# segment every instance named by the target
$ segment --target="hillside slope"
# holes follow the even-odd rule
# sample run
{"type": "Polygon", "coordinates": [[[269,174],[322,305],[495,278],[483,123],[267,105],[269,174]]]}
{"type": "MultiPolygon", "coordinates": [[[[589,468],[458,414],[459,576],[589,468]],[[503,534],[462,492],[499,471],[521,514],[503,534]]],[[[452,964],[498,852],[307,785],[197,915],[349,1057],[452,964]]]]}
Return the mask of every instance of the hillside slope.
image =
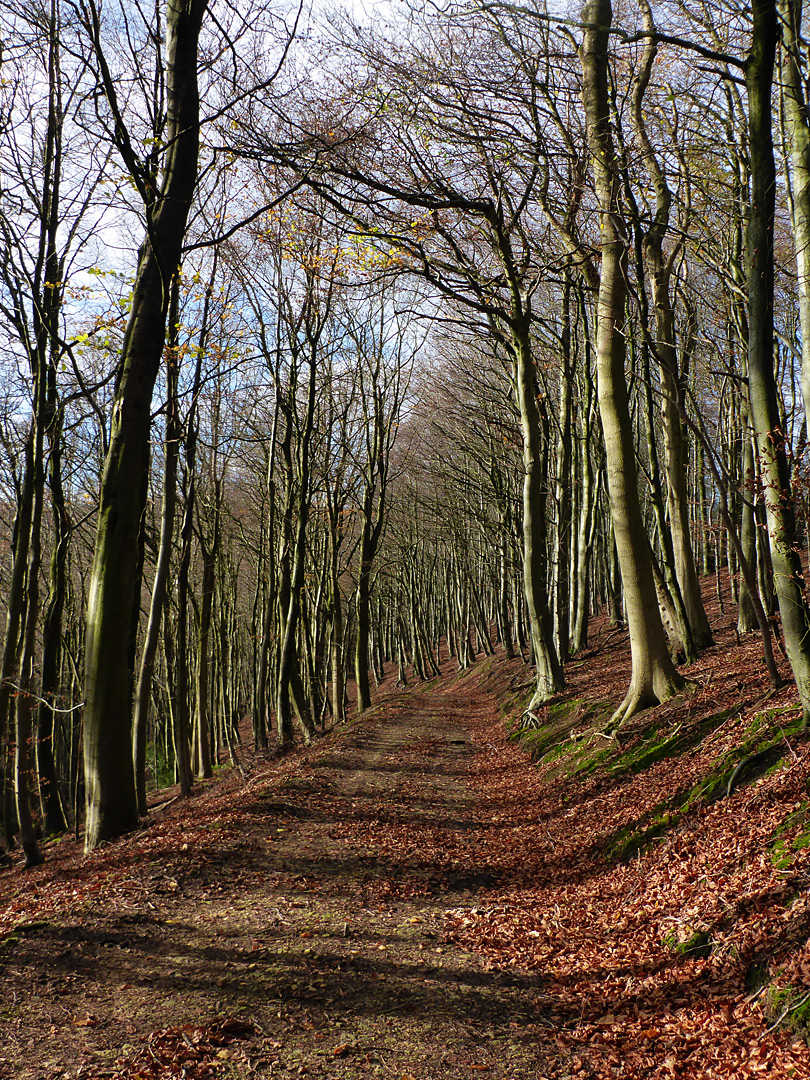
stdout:
{"type": "Polygon", "coordinates": [[[793,688],[769,693],[755,640],[737,645],[730,624],[715,613],[719,643],[689,670],[695,690],[634,719],[613,742],[599,728],[624,689],[628,666],[626,634],[595,621],[592,651],[569,666],[567,691],[538,717],[539,726],[515,732],[529,671],[518,662],[492,657],[460,675],[446,662],[443,677],[406,692],[383,687],[379,705],[304,751],[199,785],[191,801],[167,801],[133,834],[87,857],[69,839],[50,847],[45,867],[0,873],[0,1076],[17,1080],[255,1077],[269,1076],[528,1079],[577,1077],[810,1077],[806,1021],[810,1008],[810,816],[808,738],[800,729],[793,688]]]}

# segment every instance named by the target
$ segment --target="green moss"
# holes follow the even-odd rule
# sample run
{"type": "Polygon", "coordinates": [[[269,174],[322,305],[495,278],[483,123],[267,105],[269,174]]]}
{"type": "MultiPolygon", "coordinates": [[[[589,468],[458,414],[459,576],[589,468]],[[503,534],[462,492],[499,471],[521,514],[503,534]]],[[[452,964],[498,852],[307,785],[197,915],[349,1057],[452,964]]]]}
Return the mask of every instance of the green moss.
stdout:
{"type": "Polygon", "coordinates": [[[805,801],[800,804],[799,808],[789,815],[775,830],[768,849],[772,864],[778,869],[785,870],[791,867],[796,853],[810,846],[810,802],[805,801]]]}
{"type": "Polygon", "coordinates": [[[634,823],[619,831],[610,839],[606,852],[607,857],[612,861],[629,862],[644,850],[656,839],[665,834],[675,821],[679,820],[679,816],[668,812],[663,807],[658,807],[649,815],[652,819],[649,824],[639,827],[638,823],[634,823]]]}
{"type": "Polygon", "coordinates": [[[638,773],[666,758],[676,757],[691,750],[721,726],[731,714],[732,709],[726,709],[713,714],[696,725],[685,728],[680,725],[670,732],[661,733],[658,724],[650,725],[641,735],[640,741],[625,750],[612,766],[612,771],[619,773],[625,772],[638,773]]]}
{"type": "Polygon", "coordinates": [[[26,935],[30,934],[34,934],[49,927],[50,923],[46,920],[30,920],[21,922],[14,927],[13,933],[26,935]]]}
{"type": "Polygon", "coordinates": [[[708,930],[697,930],[691,927],[686,926],[665,936],[663,943],[672,953],[684,959],[708,958],[712,951],[713,945],[711,935],[708,930]]]}
{"type": "MultiPolygon", "coordinates": [[[[739,745],[716,760],[710,772],[694,785],[682,789],[606,839],[606,855],[610,860],[629,861],[676,825],[695,806],[714,802],[726,796],[732,777],[736,789],[781,767],[785,751],[784,738],[801,730],[801,718],[786,726],[779,725],[782,710],[775,710],[757,718],[746,730],[746,737],[739,745]],[[753,756],[754,760],[735,776],[738,766],[753,756]]],[[[652,727],[642,733],[641,742],[623,753],[612,766],[612,773],[639,772],[656,760],[685,752],[722,724],[729,713],[724,711],[703,722],[697,731],[671,733],[662,739],[652,727]]],[[[772,857],[781,869],[790,865],[793,855],[799,848],[792,845],[797,841],[803,846],[810,846],[810,814],[801,810],[801,820],[809,822],[807,828],[789,841],[777,835],[772,845],[772,857]]],[[[793,827],[786,823],[782,833],[793,827]]]]}
{"type": "Polygon", "coordinates": [[[609,748],[587,747],[580,753],[572,763],[567,773],[568,777],[587,775],[594,773],[600,765],[604,764],[614,751],[609,748]]]}
{"type": "Polygon", "coordinates": [[[765,991],[763,1009],[765,1019],[769,1026],[777,1026],[783,1030],[791,1031],[797,1037],[810,1044],[810,992],[793,987],[770,987],[765,991]]]}
{"type": "Polygon", "coordinates": [[[593,771],[599,762],[594,759],[598,751],[600,761],[608,754],[600,747],[594,747],[587,738],[571,739],[574,729],[581,729],[591,721],[597,727],[612,708],[611,702],[593,702],[588,704],[579,698],[568,698],[548,704],[544,709],[544,723],[538,724],[524,716],[510,727],[509,737],[516,741],[531,754],[533,760],[539,764],[558,761],[563,758],[569,759],[568,775],[593,771]]]}

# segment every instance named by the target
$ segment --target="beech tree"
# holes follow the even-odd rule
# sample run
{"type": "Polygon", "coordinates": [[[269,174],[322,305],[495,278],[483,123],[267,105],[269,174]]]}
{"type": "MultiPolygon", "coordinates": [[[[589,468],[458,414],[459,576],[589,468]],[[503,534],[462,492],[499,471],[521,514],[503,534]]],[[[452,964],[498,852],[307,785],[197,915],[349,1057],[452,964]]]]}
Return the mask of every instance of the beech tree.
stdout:
{"type": "Polygon", "coordinates": [[[633,661],[630,689],[610,723],[617,725],[640,708],[668,699],[684,685],[670,658],[655,594],[647,535],[643,524],[636,482],[635,457],[625,375],[625,317],[628,240],[618,200],[619,186],[617,162],[612,138],[608,89],[608,46],[612,15],[611,0],[590,0],[582,9],[584,28],[582,49],[583,99],[600,214],[601,253],[596,340],[599,407],[604,437],[612,520],[621,570],[633,661]]]}
{"type": "Polygon", "coordinates": [[[152,394],[164,348],[165,327],[173,279],[179,269],[186,224],[196,184],[199,140],[198,41],[208,0],[193,0],[187,5],[169,0],[166,11],[166,121],[155,135],[166,149],[159,163],[139,158],[126,123],[120,93],[111,73],[99,10],[91,0],[81,10],[97,73],[109,110],[115,143],[142,200],[147,232],[140,250],[127,327],[121,350],[110,439],[102,478],[95,549],[87,618],[84,757],[86,792],[86,847],[90,849],[136,824],[138,813],[131,748],[132,612],[139,594],[139,539],[148,473],[152,394]]]}
{"type": "Polygon", "coordinates": [[[359,232],[391,258],[393,267],[419,274],[437,294],[463,306],[469,318],[503,341],[514,363],[515,393],[523,415],[525,484],[523,517],[524,579],[538,683],[538,702],[562,687],[562,670],[554,644],[546,590],[547,579],[544,502],[547,494],[548,462],[540,436],[542,400],[536,395],[532,333],[535,320],[531,302],[541,274],[528,213],[533,193],[543,182],[531,136],[541,116],[529,116],[528,132],[505,91],[495,106],[499,84],[473,58],[480,43],[463,19],[452,27],[457,53],[463,40],[469,65],[462,77],[460,64],[446,75],[441,62],[442,32],[434,26],[409,28],[420,32],[406,61],[384,41],[370,35],[350,47],[361,56],[368,85],[351,89],[358,97],[354,116],[323,115],[322,102],[307,102],[287,125],[289,136],[257,144],[254,130],[239,139],[240,153],[270,156],[305,179],[326,200],[350,217],[359,232]],[[380,151],[370,153],[364,129],[357,119],[360,110],[374,128],[380,151]],[[498,137],[516,144],[515,164],[503,163],[498,137]],[[425,134],[422,151],[414,152],[411,130],[416,123],[425,134]],[[377,101],[390,100],[389,87],[399,105],[378,110],[377,101]],[[452,145],[457,160],[448,168],[447,147],[452,145]]]}
{"type": "Polygon", "coordinates": [[[774,367],[774,264],[775,170],[772,134],[772,89],[778,31],[778,18],[774,0],[754,0],[751,46],[746,61],[751,169],[751,204],[746,237],[746,261],[749,317],[748,380],[752,419],[763,484],[773,572],[787,651],[798,689],[806,723],[810,723],[810,615],[797,548],[788,456],[787,435],[779,406],[774,367]]]}
{"type": "Polygon", "coordinates": [[[63,37],[70,39],[74,30],[57,0],[29,13],[12,7],[3,9],[4,22],[15,43],[3,83],[2,122],[0,130],[4,167],[0,184],[0,320],[14,356],[23,358],[31,388],[23,409],[30,414],[20,461],[0,689],[0,741],[5,733],[12,696],[14,701],[16,812],[27,866],[41,861],[33,813],[39,802],[47,834],[64,831],[66,823],[53,752],[54,719],[59,693],[58,671],[62,649],[62,623],[67,585],[67,558],[72,529],[63,484],[63,434],[66,387],[59,368],[76,366],[65,318],[66,278],[81,268],[81,253],[89,244],[104,157],[95,160],[80,132],[79,119],[86,70],[82,62],[70,61],[68,70],[63,70],[63,37]],[[67,153],[87,156],[86,182],[80,184],[65,165],[67,153]],[[49,539],[48,596],[43,605],[40,579],[46,564],[49,539]],[[48,538],[45,499],[49,491],[54,536],[48,538]]]}

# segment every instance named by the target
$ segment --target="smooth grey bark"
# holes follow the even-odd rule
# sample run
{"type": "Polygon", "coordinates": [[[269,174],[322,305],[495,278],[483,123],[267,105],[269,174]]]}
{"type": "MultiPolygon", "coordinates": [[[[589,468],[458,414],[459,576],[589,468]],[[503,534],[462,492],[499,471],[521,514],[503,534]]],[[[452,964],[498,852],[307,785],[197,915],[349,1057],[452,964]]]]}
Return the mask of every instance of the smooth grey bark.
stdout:
{"type": "Polygon", "coordinates": [[[41,522],[44,497],[43,426],[43,386],[46,371],[41,367],[34,374],[36,388],[34,414],[31,423],[31,434],[27,442],[24,468],[32,477],[31,493],[32,501],[28,537],[18,537],[17,557],[26,561],[24,610],[16,666],[19,683],[16,696],[15,771],[16,812],[26,869],[40,864],[45,860],[37,841],[33,818],[31,781],[34,774],[32,753],[33,717],[35,712],[34,663],[39,602],[39,576],[41,561],[41,522]]]}
{"type": "Polygon", "coordinates": [[[254,715],[253,719],[254,741],[256,748],[266,749],[268,745],[268,734],[270,725],[268,685],[270,680],[271,645],[274,609],[276,601],[276,565],[273,556],[276,537],[276,503],[277,499],[275,471],[279,410],[278,395],[274,407],[270,447],[268,452],[265,472],[268,507],[267,534],[262,540],[269,555],[266,561],[268,566],[267,580],[262,583],[261,635],[259,645],[254,697],[254,715]]]}
{"type": "Polygon", "coordinates": [[[46,435],[49,443],[48,482],[51,497],[53,542],[49,571],[49,591],[43,622],[40,694],[36,722],[36,750],[43,829],[46,835],[57,835],[67,830],[68,823],[60,791],[53,748],[54,728],[54,703],[59,688],[62,645],[63,616],[67,591],[67,562],[71,531],[62,478],[62,439],[63,413],[56,394],[54,365],[49,369],[49,417],[46,435]]]}
{"type": "Polygon", "coordinates": [[[215,448],[212,466],[213,503],[212,508],[213,520],[210,538],[204,537],[202,527],[197,528],[198,541],[202,564],[202,572],[197,645],[197,666],[195,692],[196,703],[193,733],[193,768],[198,777],[207,778],[213,777],[213,761],[211,741],[211,727],[210,690],[212,617],[216,576],[216,569],[221,537],[220,519],[221,511],[221,478],[217,475],[216,452],[215,448]]]}
{"type": "Polygon", "coordinates": [[[190,688],[189,621],[190,577],[195,515],[197,499],[197,452],[199,416],[198,397],[202,380],[202,361],[207,336],[209,306],[215,272],[214,268],[206,293],[194,375],[191,390],[191,402],[185,422],[184,458],[181,485],[183,512],[180,528],[180,555],[176,585],[177,607],[177,639],[173,727],[175,751],[182,794],[187,797],[192,788],[190,688]]]}
{"type": "Polygon", "coordinates": [[[48,443],[48,477],[53,527],[53,545],[49,570],[49,592],[43,621],[39,703],[36,709],[36,757],[43,828],[46,835],[55,835],[67,830],[67,821],[60,793],[53,747],[54,729],[54,703],[58,689],[64,604],[67,590],[67,560],[71,529],[66,504],[62,471],[63,433],[63,413],[57,386],[57,373],[60,357],[58,320],[63,297],[65,254],[59,247],[60,199],[63,167],[64,79],[61,68],[60,25],[61,12],[57,0],[52,0],[50,7],[48,68],[49,84],[49,108],[42,210],[44,219],[44,272],[35,322],[40,327],[38,336],[41,355],[42,400],[44,435],[48,443]]]}
{"type": "MultiPolygon", "coordinates": [[[[745,393],[740,411],[741,441],[741,464],[740,539],[745,558],[750,566],[757,568],[757,529],[754,508],[754,502],[756,498],[756,479],[754,457],[754,449],[750,427],[750,406],[745,393]]],[[[758,627],[752,594],[743,576],[739,589],[738,614],[737,630],[741,633],[749,633],[758,627]]],[[[756,587],[756,575],[751,580],[756,587]]]]}
{"type": "Polygon", "coordinates": [[[746,65],[746,83],[748,94],[749,149],[751,165],[751,205],[746,236],[746,256],[749,309],[748,377],[751,414],[759,461],[775,586],[778,598],[786,650],[796,682],[806,725],[810,720],[810,616],[798,552],[786,435],[781,418],[774,368],[774,263],[773,240],[776,180],[772,136],[771,100],[778,27],[775,0],[752,0],[753,25],[752,42],[746,65]]]}
{"type": "Polygon", "coordinates": [[[148,231],[140,250],[128,321],[121,350],[109,444],[101,481],[97,528],[86,625],[84,762],[86,790],[86,845],[87,851],[133,827],[139,818],[131,746],[130,658],[131,617],[140,580],[138,550],[148,468],[152,394],[162,357],[171,281],[178,270],[189,209],[196,185],[199,140],[198,39],[208,0],[168,0],[165,23],[165,56],[167,107],[164,161],[159,185],[136,157],[120,109],[116,87],[102,45],[100,15],[93,0],[89,0],[82,17],[94,50],[101,85],[114,118],[116,143],[144,204],[148,231]]]}
{"type": "MultiPolygon", "coordinates": [[[[670,588],[676,603],[682,598],[688,622],[685,637],[688,650],[690,637],[699,650],[712,644],[712,635],[703,603],[691,541],[687,481],[687,443],[681,419],[685,373],[680,370],[675,337],[675,313],[671,293],[672,268],[682,245],[675,243],[667,256],[663,250],[669,227],[672,198],[665,171],[648,136],[643,107],[643,99],[649,84],[657,49],[654,37],[650,36],[646,41],[633,95],[633,115],[636,134],[654,188],[656,200],[654,216],[644,236],[644,257],[649,273],[654,311],[655,335],[652,343],[659,368],[662,393],[661,411],[663,423],[670,541],[678,589],[670,588]]],[[[645,0],[642,6],[645,31],[655,32],[650,4],[645,0]]],[[[687,348],[683,354],[688,358],[691,351],[687,348]]]]}
{"type": "Polygon", "coordinates": [[[514,658],[515,654],[509,603],[509,559],[507,548],[508,542],[506,528],[506,522],[502,522],[502,528],[498,552],[498,615],[501,640],[505,653],[508,659],[514,658]]]}
{"type": "Polygon", "coordinates": [[[781,87],[790,153],[791,173],[790,207],[795,244],[797,271],[797,287],[801,332],[801,389],[806,417],[810,417],[810,117],[804,79],[802,75],[802,0],[778,0],[778,11],[781,24],[782,53],[781,87]]]}
{"type": "Polygon", "coordinates": [[[644,341],[641,345],[644,407],[644,424],[650,471],[650,498],[652,502],[658,538],[662,557],[663,568],[658,575],[653,552],[652,564],[659,594],[659,605],[666,630],[674,653],[682,657],[688,663],[696,659],[696,651],[689,618],[677,574],[673,538],[665,506],[660,464],[654,426],[654,408],[648,343],[644,341]]]}
{"type": "Polygon", "coordinates": [[[362,329],[355,328],[353,332],[361,363],[359,386],[365,424],[363,475],[358,575],[357,579],[354,666],[358,713],[371,706],[369,649],[371,637],[371,598],[374,564],[381,542],[387,509],[390,456],[393,445],[402,397],[405,390],[401,343],[397,344],[393,371],[386,373],[383,353],[386,335],[386,306],[381,301],[376,330],[372,329],[368,338],[362,329]],[[386,390],[391,399],[386,402],[386,390]]]}
{"type": "MultiPolygon", "coordinates": [[[[43,660],[38,695],[35,662],[40,601],[40,577],[45,476],[45,440],[46,431],[56,477],[52,505],[57,508],[61,494],[61,418],[56,387],[56,371],[59,361],[59,314],[64,296],[63,274],[64,262],[59,249],[60,197],[63,169],[63,81],[60,56],[60,12],[58,3],[52,0],[36,23],[47,65],[47,117],[39,162],[33,161],[35,173],[18,176],[34,205],[35,232],[31,237],[31,264],[27,259],[28,241],[18,236],[15,215],[0,217],[0,279],[3,283],[1,312],[28,357],[32,388],[32,413],[22,451],[16,511],[11,541],[12,563],[6,617],[6,632],[0,669],[0,740],[4,738],[11,711],[11,696],[15,693],[15,765],[16,815],[27,867],[42,862],[32,816],[32,802],[38,798],[43,810],[45,829],[58,833],[66,827],[52,751],[54,672],[58,657],[64,590],[64,565],[68,528],[65,515],[57,515],[49,599],[43,633],[43,660]],[[37,776],[43,781],[37,794],[34,781],[37,776]],[[36,735],[36,770],[33,756],[36,735]]],[[[8,833],[12,824],[7,815],[4,827],[8,833]]]]}
{"type": "Polygon", "coordinates": [[[334,454],[331,441],[336,434],[340,441],[335,476],[326,476],[326,504],[329,527],[328,546],[328,581],[330,625],[329,652],[332,715],[335,723],[341,723],[345,718],[345,698],[346,694],[344,657],[345,649],[345,621],[342,591],[340,581],[340,555],[346,532],[346,518],[345,511],[348,493],[345,481],[349,444],[346,429],[347,409],[343,409],[339,422],[334,410],[335,402],[332,398],[327,439],[334,454]]]}
{"type": "Polygon", "coordinates": [[[594,534],[597,518],[595,509],[600,493],[602,473],[600,468],[594,484],[593,444],[593,430],[595,422],[596,404],[590,370],[590,341],[586,338],[585,362],[586,370],[584,381],[586,387],[580,411],[580,432],[578,442],[578,452],[580,472],[580,507],[577,522],[575,571],[576,595],[573,615],[572,652],[575,655],[587,646],[591,589],[590,585],[594,534]]]}
{"type": "MultiPolygon", "coordinates": [[[[147,626],[143,644],[134,701],[133,718],[133,753],[139,814],[145,815],[147,811],[146,790],[146,753],[148,713],[164,606],[168,591],[168,584],[177,499],[177,468],[179,457],[179,442],[181,435],[177,400],[179,354],[176,328],[179,317],[179,281],[176,277],[172,287],[170,345],[166,352],[166,381],[167,391],[164,452],[163,500],[162,504],[159,547],[151,595],[147,626]]],[[[181,790],[188,788],[187,777],[185,784],[181,776],[181,790]]],[[[182,769],[182,760],[177,765],[182,769]]]]}
{"type": "MultiPolygon", "coordinates": [[[[301,323],[308,324],[309,369],[305,405],[295,455],[298,488],[293,498],[293,467],[292,430],[297,408],[292,394],[282,407],[285,417],[285,432],[282,446],[287,476],[287,493],[282,533],[285,549],[282,553],[282,580],[279,592],[282,626],[276,701],[277,741],[281,749],[288,748],[293,739],[292,718],[294,709],[306,743],[310,742],[314,734],[314,726],[304,702],[297,656],[295,649],[301,606],[300,600],[306,566],[306,527],[312,498],[310,447],[314,430],[317,351],[326,313],[318,310],[313,279],[308,273],[307,292],[301,323]]],[[[290,378],[292,388],[298,379],[290,378]]]]}
{"type": "Polygon", "coordinates": [[[554,645],[552,623],[547,597],[547,587],[545,507],[547,474],[547,464],[541,438],[541,426],[530,334],[530,317],[528,313],[513,314],[514,376],[515,390],[520,416],[523,458],[523,562],[524,594],[528,612],[530,641],[536,671],[535,688],[527,708],[530,712],[564,687],[564,674],[554,645]]]}
{"type": "Polygon", "coordinates": [[[611,719],[610,726],[615,728],[636,711],[669,698],[685,685],[671,660],[658,607],[650,559],[649,543],[642,517],[636,476],[635,451],[625,375],[625,318],[628,240],[624,222],[619,211],[619,173],[612,140],[608,91],[608,46],[612,15],[611,0],[588,0],[581,11],[585,28],[581,53],[583,81],[583,97],[591,158],[600,213],[601,267],[597,305],[597,386],[605,449],[609,498],[622,579],[631,646],[632,674],[627,695],[611,719]]]}
{"type": "Polygon", "coordinates": [[[571,282],[567,279],[563,286],[561,344],[561,362],[555,462],[554,501],[556,512],[555,527],[553,537],[553,629],[556,652],[562,666],[569,660],[570,646],[570,535],[573,527],[571,509],[572,409],[573,366],[571,352],[571,282]]]}

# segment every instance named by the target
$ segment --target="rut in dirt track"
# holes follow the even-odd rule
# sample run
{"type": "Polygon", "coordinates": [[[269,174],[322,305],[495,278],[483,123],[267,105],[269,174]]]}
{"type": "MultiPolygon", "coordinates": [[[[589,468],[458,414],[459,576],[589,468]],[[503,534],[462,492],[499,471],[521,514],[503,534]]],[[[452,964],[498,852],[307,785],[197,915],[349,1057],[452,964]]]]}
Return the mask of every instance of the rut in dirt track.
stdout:
{"type": "Polygon", "coordinates": [[[186,1072],[190,1076],[416,1077],[425,1080],[485,1075],[496,1080],[520,1080],[543,1076],[537,1049],[543,1025],[538,977],[497,971],[444,939],[445,911],[477,905],[496,876],[478,861],[477,840],[486,826],[465,776],[473,751],[463,720],[474,709],[492,709],[482,696],[420,692],[390,700],[378,718],[365,718],[269,776],[234,791],[229,806],[207,819],[202,798],[190,833],[166,867],[135,855],[133,877],[149,887],[125,905],[104,899],[79,917],[55,919],[22,940],[5,963],[3,977],[15,996],[15,1007],[0,1018],[0,1038],[17,1047],[0,1074],[20,1080],[181,1075],[157,1070],[156,1030],[209,1024],[217,1017],[238,1018],[250,1025],[213,1058],[212,1072],[186,1072]],[[37,1030],[36,982],[57,996],[45,1044],[37,1030]]]}

